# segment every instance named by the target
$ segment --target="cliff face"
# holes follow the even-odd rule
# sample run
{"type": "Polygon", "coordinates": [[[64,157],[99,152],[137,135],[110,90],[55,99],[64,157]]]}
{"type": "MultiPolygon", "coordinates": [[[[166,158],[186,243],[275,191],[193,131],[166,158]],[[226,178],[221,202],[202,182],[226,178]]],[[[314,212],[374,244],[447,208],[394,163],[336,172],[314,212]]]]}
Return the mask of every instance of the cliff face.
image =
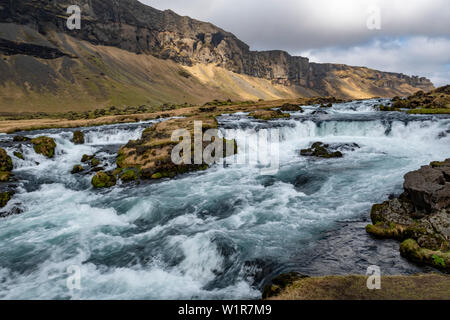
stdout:
{"type": "Polygon", "coordinates": [[[0,22],[10,25],[26,26],[38,32],[41,39],[20,38],[16,32],[0,32],[0,53],[7,55],[24,54],[24,44],[34,46],[31,51],[42,51],[40,58],[46,59],[60,56],[72,50],[65,44],[61,45],[55,38],[55,34],[63,34],[94,45],[101,45],[119,48],[133,53],[150,55],[165,60],[171,60],[184,66],[191,67],[197,64],[207,65],[211,64],[236,73],[269,80],[273,83],[297,88],[299,92],[308,92],[321,95],[335,95],[347,97],[406,95],[418,90],[429,90],[433,88],[432,83],[427,79],[377,71],[366,68],[342,65],[310,63],[308,59],[303,57],[294,57],[283,51],[254,52],[248,46],[233,35],[211,24],[180,16],[171,11],[160,11],[133,0],[2,0],[0,7],[0,22]],[[77,4],[82,10],[82,30],[68,30],[66,26],[67,6],[77,4]]]}

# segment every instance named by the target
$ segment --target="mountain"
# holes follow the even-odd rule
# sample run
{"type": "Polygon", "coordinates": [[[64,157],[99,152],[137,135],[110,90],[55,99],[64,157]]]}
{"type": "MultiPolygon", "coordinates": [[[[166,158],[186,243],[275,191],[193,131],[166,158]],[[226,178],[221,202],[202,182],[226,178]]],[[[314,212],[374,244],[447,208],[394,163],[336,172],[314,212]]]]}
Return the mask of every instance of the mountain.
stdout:
{"type": "Polygon", "coordinates": [[[308,58],[292,56],[283,51],[253,51],[235,36],[211,24],[180,16],[170,10],[160,11],[134,0],[0,0],[0,111],[42,111],[85,110],[109,105],[152,104],[169,102],[176,103],[199,103],[215,99],[273,99],[315,95],[354,98],[405,96],[420,90],[430,90],[434,87],[428,79],[338,64],[320,64],[310,62],[308,58]],[[78,4],[82,10],[81,29],[72,31],[67,28],[67,6],[78,4]]]}

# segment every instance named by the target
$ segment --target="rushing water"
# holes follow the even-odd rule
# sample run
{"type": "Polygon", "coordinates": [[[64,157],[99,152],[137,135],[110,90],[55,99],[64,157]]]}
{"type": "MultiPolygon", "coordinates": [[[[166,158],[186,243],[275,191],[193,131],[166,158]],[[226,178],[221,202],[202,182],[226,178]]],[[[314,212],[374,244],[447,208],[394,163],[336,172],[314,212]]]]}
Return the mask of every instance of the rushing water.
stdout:
{"type": "MultiPolygon", "coordinates": [[[[443,116],[408,116],[397,112],[387,113],[375,112],[374,107],[378,102],[370,100],[336,105],[325,114],[313,114],[317,106],[306,107],[306,113],[293,113],[293,119],[266,123],[255,121],[242,114],[221,116],[220,123],[225,133],[233,129],[243,133],[266,128],[280,131],[280,171],[272,176],[262,176],[258,165],[246,164],[216,165],[205,172],[188,174],[172,180],[117,186],[108,190],[93,190],[90,184],[91,175],[71,175],[70,170],[84,154],[97,154],[106,170],[114,168],[115,152],[130,139],[136,139],[151,122],[83,129],[87,142],[84,146],[70,143],[71,129],[59,129],[25,133],[31,137],[44,134],[57,140],[56,159],[50,160],[35,154],[31,147],[22,146],[25,162],[11,155],[18,147],[9,135],[0,136],[0,143],[13,158],[18,187],[17,193],[5,209],[20,208],[24,213],[0,219],[0,299],[222,299],[259,298],[262,286],[274,275],[288,271],[297,271],[310,275],[355,273],[364,274],[369,265],[379,265],[385,274],[405,274],[427,271],[399,257],[397,241],[376,241],[365,234],[364,227],[368,223],[371,205],[401,192],[404,174],[432,161],[450,157],[450,119],[443,116]],[[343,159],[322,160],[300,157],[299,150],[317,141],[333,144],[357,143],[361,148],[343,150],[343,159]],[[67,285],[68,269],[76,265],[81,272],[81,290],[69,291],[67,285]]],[[[238,136],[240,156],[255,150],[240,141],[238,136]]]]}

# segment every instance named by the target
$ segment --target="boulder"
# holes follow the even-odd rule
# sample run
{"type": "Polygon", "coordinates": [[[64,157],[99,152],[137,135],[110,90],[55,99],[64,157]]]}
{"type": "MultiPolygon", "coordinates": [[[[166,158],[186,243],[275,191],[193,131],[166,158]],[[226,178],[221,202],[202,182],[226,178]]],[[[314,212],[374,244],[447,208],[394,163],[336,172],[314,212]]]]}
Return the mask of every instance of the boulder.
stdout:
{"type": "Polygon", "coordinates": [[[72,174],[76,174],[80,173],[84,171],[84,169],[82,165],[75,165],[72,170],[71,173],[72,174]]]}
{"type": "Polygon", "coordinates": [[[55,150],[56,146],[55,140],[52,138],[42,136],[31,140],[32,144],[34,145],[34,149],[36,153],[41,154],[48,158],[53,158],[55,154],[55,150]]]}
{"type": "Polygon", "coordinates": [[[337,151],[333,152],[327,149],[330,147],[328,144],[324,144],[321,142],[315,142],[309,149],[305,149],[301,150],[300,155],[305,156],[316,157],[329,159],[330,158],[339,158],[343,157],[343,154],[339,151],[337,151]]]}
{"type": "Polygon", "coordinates": [[[425,166],[418,170],[409,173],[405,175],[404,189],[408,196],[414,204],[417,209],[429,212],[446,208],[450,206],[450,159],[443,162],[432,162],[429,166],[425,166]]]}
{"type": "Polygon", "coordinates": [[[14,194],[14,192],[12,191],[8,191],[6,192],[1,192],[0,195],[0,208],[2,208],[6,206],[7,204],[11,199],[14,194]]]}
{"type": "Polygon", "coordinates": [[[290,118],[290,114],[286,113],[284,113],[280,110],[262,110],[260,111],[254,111],[248,115],[252,117],[259,120],[267,121],[279,119],[285,119],[290,118]]]}
{"type": "Polygon", "coordinates": [[[3,172],[8,172],[13,170],[13,165],[12,160],[11,158],[3,148],[0,148],[0,171],[3,172]]]}
{"type": "Polygon", "coordinates": [[[94,157],[94,155],[86,155],[86,154],[82,156],[81,162],[84,163],[91,161],[94,157]]]}
{"type": "Polygon", "coordinates": [[[101,171],[100,171],[93,177],[91,182],[94,188],[109,188],[116,185],[116,177],[112,174],[101,171]]]}
{"type": "Polygon", "coordinates": [[[13,141],[16,142],[27,142],[31,141],[31,139],[27,137],[18,135],[19,136],[14,136],[13,141]]]}
{"type": "Polygon", "coordinates": [[[305,111],[299,106],[300,105],[287,103],[283,105],[280,108],[281,111],[290,112],[299,112],[303,113],[305,111]]]}
{"type": "Polygon", "coordinates": [[[75,131],[74,133],[73,131],[73,136],[72,141],[73,143],[78,145],[86,143],[85,142],[85,140],[84,133],[80,131],[75,131]]]}

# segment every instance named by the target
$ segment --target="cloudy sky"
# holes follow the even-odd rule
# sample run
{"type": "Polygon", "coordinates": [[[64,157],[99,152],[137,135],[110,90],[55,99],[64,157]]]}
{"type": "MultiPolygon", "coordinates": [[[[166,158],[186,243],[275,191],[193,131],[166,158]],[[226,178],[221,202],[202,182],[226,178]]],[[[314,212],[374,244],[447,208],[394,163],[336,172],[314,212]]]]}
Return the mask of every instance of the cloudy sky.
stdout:
{"type": "Polygon", "coordinates": [[[251,46],[251,50],[262,50],[283,49],[294,55],[308,56],[313,62],[329,62],[371,67],[385,71],[401,72],[410,75],[428,76],[436,85],[450,84],[450,0],[189,0],[139,0],[158,9],[171,9],[179,14],[210,22],[232,33],[251,46]]]}

